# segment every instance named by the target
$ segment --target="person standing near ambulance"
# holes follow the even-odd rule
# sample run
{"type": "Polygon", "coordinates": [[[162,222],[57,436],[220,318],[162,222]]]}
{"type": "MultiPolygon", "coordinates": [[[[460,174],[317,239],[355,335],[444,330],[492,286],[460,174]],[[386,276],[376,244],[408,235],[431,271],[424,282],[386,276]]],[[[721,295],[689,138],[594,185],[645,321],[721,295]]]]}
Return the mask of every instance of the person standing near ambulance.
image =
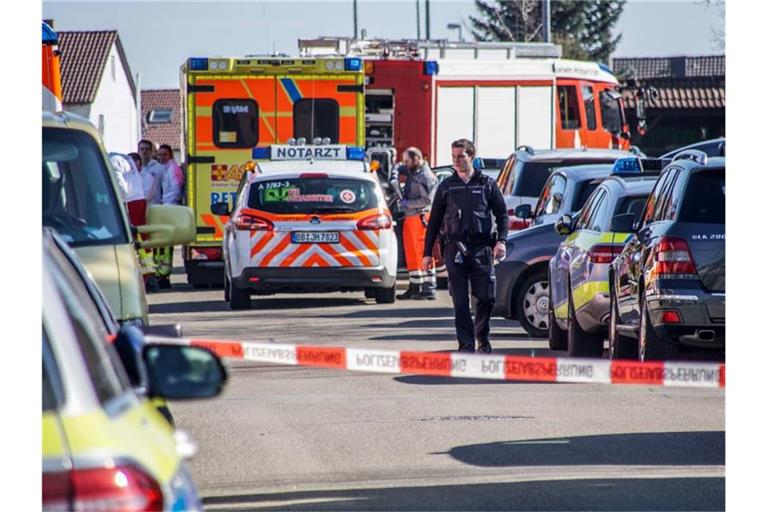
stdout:
{"type": "Polygon", "coordinates": [[[409,286],[406,292],[395,297],[401,300],[435,300],[436,281],[434,265],[424,266],[422,255],[424,251],[426,229],[429,219],[430,211],[438,180],[423,158],[422,152],[417,147],[410,147],[404,151],[402,164],[395,169],[391,179],[393,187],[399,187],[399,174],[405,174],[406,179],[399,205],[404,209],[405,217],[403,228],[403,241],[407,267],[409,275],[409,286]]]}
{"type": "Polygon", "coordinates": [[[148,205],[161,204],[161,196],[160,191],[163,167],[154,157],[155,146],[150,140],[142,139],[138,144],[138,151],[141,161],[140,171],[144,187],[145,197],[148,205]]]}
{"type": "Polygon", "coordinates": [[[494,262],[505,258],[508,227],[508,216],[503,196],[495,181],[471,165],[476,153],[474,143],[467,139],[460,139],[453,142],[451,146],[454,174],[443,181],[437,188],[427,229],[423,260],[426,267],[433,265],[432,246],[439,235],[444,246],[443,254],[449,277],[449,288],[454,307],[456,331],[460,352],[475,352],[475,341],[479,353],[491,353],[492,349],[489,337],[491,315],[495,302],[495,279],[494,262]],[[474,323],[470,311],[469,284],[477,301],[474,323]],[[492,220],[495,216],[495,231],[492,220]]]}
{"type": "MultiPolygon", "coordinates": [[[[180,204],[184,183],[184,176],[182,171],[174,159],[172,148],[166,144],[162,144],[158,150],[158,155],[162,170],[160,184],[160,203],[164,205],[171,205],[180,204]]],[[[171,289],[170,277],[172,269],[173,259],[173,246],[155,249],[156,274],[160,288],[167,289],[171,289]]]]}

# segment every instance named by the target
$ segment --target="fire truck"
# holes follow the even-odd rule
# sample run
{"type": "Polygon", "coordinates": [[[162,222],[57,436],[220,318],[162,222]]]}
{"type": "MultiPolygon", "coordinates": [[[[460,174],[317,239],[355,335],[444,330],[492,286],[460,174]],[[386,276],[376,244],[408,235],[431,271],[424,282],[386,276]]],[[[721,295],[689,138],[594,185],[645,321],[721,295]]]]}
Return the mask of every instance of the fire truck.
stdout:
{"type": "Polygon", "coordinates": [[[227,216],[212,214],[210,205],[227,201],[231,206],[243,174],[254,168],[262,153],[258,148],[265,148],[275,144],[287,144],[291,139],[363,147],[365,138],[364,113],[364,73],[361,59],[357,57],[328,57],[292,58],[285,56],[247,56],[242,58],[204,57],[189,58],[181,67],[180,76],[182,99],[182,154],[187,175],[186,186],[186,202],[195,212],[197,234],[195,241],[184,248],[184,259],[188,282],[194,286],[223,283],[222,236],[227,216]]]}
{"type": "Polygon", "coordinates": [[[560,59],[561,49],[558,45],[542,43],[456,43],[444,41],[359,39],[324,37],[299,41],[300,54],[306,56],[332,55],[357,56],[363,59],[366,76],[366,142],[368,148],[392,148],[397,156],[408,146],[420,147],[432,167],[450,164],[450,143],[457,138],[470,138],[475,142],[481,157],[504,158],[522,145],[538,148],[629,148],[629,138],[616,78],[606,66],[596,63],[560,59]]]}

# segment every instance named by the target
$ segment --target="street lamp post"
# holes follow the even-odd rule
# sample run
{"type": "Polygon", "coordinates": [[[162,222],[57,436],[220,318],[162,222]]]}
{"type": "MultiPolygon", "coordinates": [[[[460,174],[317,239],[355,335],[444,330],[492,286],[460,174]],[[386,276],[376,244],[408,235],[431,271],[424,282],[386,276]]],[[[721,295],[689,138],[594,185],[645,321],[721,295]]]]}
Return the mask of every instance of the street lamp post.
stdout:
{"type": "Polygon", "coordinates": [[[462,34],[462,27],[460,24],[456,23],[450,23],[447,25],[447,29],[452,30],[458,30],[458,38],[459,42],[464,42],[464,40],[462,34]]]}

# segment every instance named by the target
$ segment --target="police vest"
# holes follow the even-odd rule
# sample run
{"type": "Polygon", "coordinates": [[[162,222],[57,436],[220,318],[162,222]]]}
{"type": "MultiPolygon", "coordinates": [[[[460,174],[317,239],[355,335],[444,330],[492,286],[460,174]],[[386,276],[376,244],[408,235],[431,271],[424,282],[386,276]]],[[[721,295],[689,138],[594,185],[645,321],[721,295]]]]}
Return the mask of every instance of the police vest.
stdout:
{"type": "Polygon", "coordinates": [[[458,178],[450,180],[443,191],[443,197],[446,207],[440,231],[443,241],[461,241],[475,245],[493,244],[495,237],[495,233],[490,202],[494,181],[488,176],[480,173],[476,175],[466,184],[458,178]],[[461,184],[453,184],[457,181],[461,184]]]}

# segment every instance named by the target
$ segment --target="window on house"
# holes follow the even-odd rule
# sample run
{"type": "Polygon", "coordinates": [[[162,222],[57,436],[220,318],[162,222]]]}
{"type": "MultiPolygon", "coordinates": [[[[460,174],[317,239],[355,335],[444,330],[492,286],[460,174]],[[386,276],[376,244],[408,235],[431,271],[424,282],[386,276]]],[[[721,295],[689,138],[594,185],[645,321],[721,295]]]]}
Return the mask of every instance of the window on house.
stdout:
{"type": "Polygon", "coordinates": [[[111,76],[113,81],[117,80],[116,79],[116,60],[114,55],[110,57],[111,76]]]}
{"type": "Polygon", "coordinates": [[[336,144],[339,140],[339,106],[338,102],[332,99],[324,99],[309,98],[297,100],[294,104],[294,138],[304,137],[309,144],[316,137],[326,138],[331,138],[331,143],[336,144]]]}
{"type": "Polygon", "coordinates": [[[147,118],[148,123],[154,124],[158,124],[167,123],[171,122],[172,113],[172,109],[155,109],[157,110],[152,110],[148,113],[147,118]]]}
{"type": "Polygon", "coordinates": [[[561,128],[565,130],[570,129],[579,129],[581,126],[577,90],[575,86],[557,86],[561,125],[561,128]]]}
{"type": "Polygon", "coordinates": [[[103,138],[104,134],[105,124],[104,116],[103,114],[99,114],[98,121],[98,129],[99,133],[103,138]]]}

